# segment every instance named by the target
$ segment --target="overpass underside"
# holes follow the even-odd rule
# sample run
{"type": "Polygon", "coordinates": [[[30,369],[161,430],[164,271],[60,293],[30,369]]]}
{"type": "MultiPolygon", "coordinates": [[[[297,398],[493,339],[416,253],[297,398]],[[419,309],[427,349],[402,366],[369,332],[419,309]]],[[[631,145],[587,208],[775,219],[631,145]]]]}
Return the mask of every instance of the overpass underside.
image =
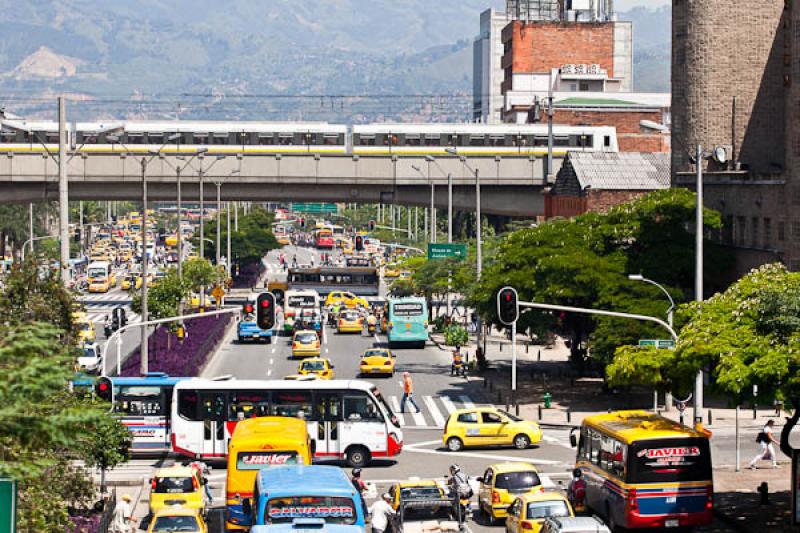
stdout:
{"type": "MultiPolygon", "coordinates": [[[[475,209],[475,175],[469,168],[479,171],[483,213],[521,217],[531,217],[544,214],[544,160],[531,157],[502,157],[438,158],[434,163],[422,157],[322,155],[309,154],[286,156],[230,156],[220,160],[213,156],[198,157],[188,162],[169,155],[154,156],[147,165],[148,201],[175,201],[177,189],[177,165],[186,166],[181,173],[182,199],[187,202],[197,202],[200,196],[201,172],[204,200],[212,203],[216,200],[219,183],[221,200],[260,201],[319,201],[430,206],[432,187],[436,208],[447,208],[447,174],[452,176],[454,209],[468,212],[475,209]]],[[[118,154],[86,155],[78,154],[69,161],[68,168],[70,200],[140,200],[142,193],[142,175],[141,156],[125,156],[118,154]]],[[[58,199],[58,166],[53,159],[41,154],[0,154],[0,203],[15,203],[58,199]]]]}

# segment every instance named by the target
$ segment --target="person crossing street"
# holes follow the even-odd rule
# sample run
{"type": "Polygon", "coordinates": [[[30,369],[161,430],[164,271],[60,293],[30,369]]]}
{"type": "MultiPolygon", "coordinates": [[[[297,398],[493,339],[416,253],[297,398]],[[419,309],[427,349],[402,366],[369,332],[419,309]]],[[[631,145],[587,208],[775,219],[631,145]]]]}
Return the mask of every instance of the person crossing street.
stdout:
{"type": "Polygon", "coordinates": [[[403,394],[401,402],[400,409],[401,413],[405,413],[405,406],[407,401],[411,403],[415,408],[417,413],[421,412],[413,397],[413,381],[409,372],[403,372],[403,379],[402,383],[403,387],[403,394]]]}

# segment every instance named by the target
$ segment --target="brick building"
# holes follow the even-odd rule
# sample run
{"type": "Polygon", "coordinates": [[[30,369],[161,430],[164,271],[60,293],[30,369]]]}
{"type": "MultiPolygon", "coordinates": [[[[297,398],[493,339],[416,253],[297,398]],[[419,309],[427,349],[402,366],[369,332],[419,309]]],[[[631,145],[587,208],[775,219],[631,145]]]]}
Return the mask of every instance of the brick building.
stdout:
{"type": "Polygon", "coordinates": [[[570,217],[589,212],[606,212],[612,207],[631,200],[653,191],[670,188],[670,156],[666,153],[590,153],[570,152],[558,173],[556,181],[545,198],[545,218],[562,217],[570,217]]]}
{"type": "Polygon", "coordinates": [[[732,161],[724,165],[708,162],[705,183],[705,205],[723,212],[724,229],[716,237],[736,249],[738,274],[769,261],[782,260],[791,270],[800,270],[800,149],[800,33],[790,28],[800,28],[800,5],[790,0],[675,0],[673,4],[672,107],[674,112],[672,166],[673,183],[694,188],[694,164],[689,160],[699,143],[706,149],[723,145],[732,161]]]}

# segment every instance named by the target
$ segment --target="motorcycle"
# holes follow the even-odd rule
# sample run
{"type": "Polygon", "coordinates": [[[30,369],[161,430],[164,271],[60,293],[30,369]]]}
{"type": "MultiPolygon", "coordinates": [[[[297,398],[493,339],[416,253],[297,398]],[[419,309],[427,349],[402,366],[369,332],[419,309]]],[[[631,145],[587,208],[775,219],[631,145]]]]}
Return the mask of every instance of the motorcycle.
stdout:
{"type": "Polygon", "coordinates": [[[114,329],[111,323],[105,323],[104,326],[104,334],[106,338],[110,338],[114,331],[114,329]]]}
{"type": "Polygon", "coordinates": [[[582,473],[578,468],[573,473],[573,478],[568,487],[567,495],[575,513],[578,514],[586,512],[586,482],[582,477],[582,473]]]}
{"type": "Polygon", "coordinates": [[[451,375],[460,376],[467,378],[468,376],[468,369],[466,364],[463,360],[458,362],[453,362],[451,370],[451,375]]]}

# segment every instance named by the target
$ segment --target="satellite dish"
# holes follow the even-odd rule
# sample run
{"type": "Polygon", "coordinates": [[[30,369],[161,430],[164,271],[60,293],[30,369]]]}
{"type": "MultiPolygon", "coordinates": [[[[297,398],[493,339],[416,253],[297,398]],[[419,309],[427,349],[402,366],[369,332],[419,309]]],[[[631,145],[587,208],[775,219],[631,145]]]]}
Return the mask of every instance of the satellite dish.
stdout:
{"type": "Polygon", "coordinates": [[[717,146],[713,149],[712,156],[715,161],[720,164],[724,164],[728,162],[728,157],[726,149],[722,146],[717,146]]]}

